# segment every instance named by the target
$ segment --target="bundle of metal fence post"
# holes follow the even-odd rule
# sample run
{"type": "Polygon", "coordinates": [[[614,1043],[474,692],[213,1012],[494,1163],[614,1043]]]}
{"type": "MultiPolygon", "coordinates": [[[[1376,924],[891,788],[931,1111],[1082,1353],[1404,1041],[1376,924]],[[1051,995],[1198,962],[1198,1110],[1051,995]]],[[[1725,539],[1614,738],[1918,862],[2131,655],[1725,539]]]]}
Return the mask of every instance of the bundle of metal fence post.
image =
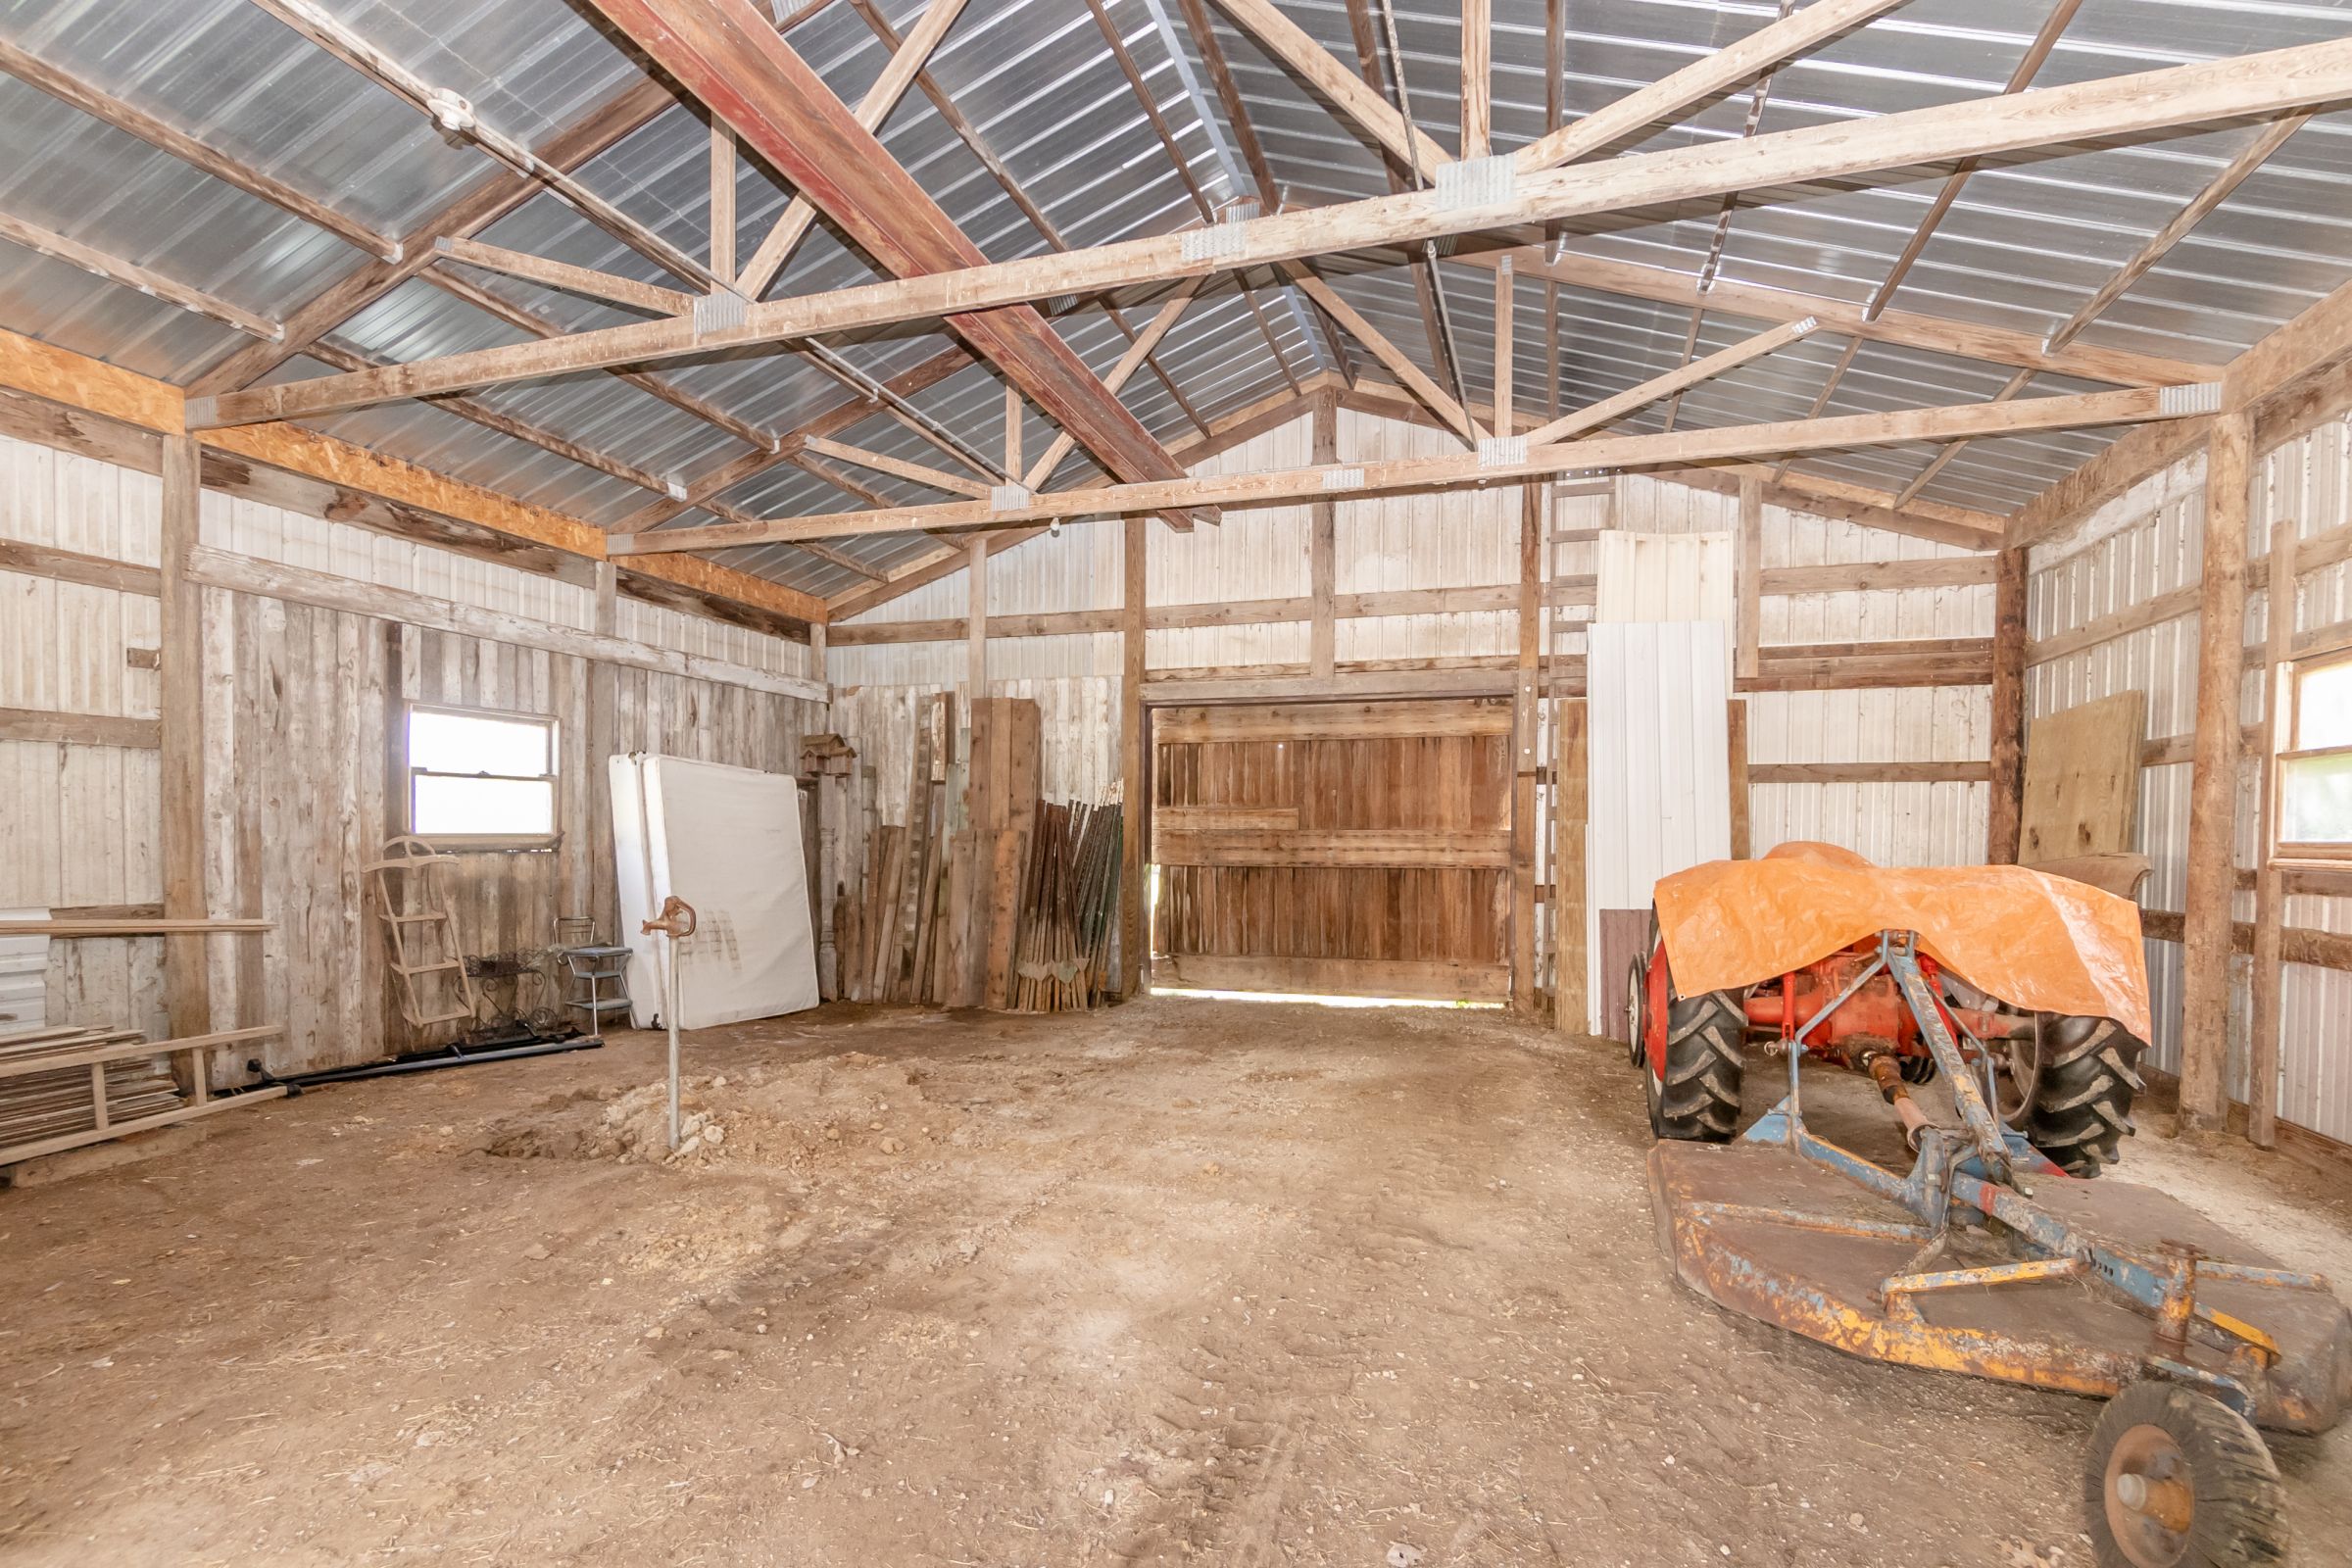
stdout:
{"type": "Polygon", "coordinates": [[[1025,893],[1013,1004],[1018,1010],[1051,1011],[1092,1008],[1107,994],[1109,933],[1115,918],[1121,809],[1116,805],[1056,807],[1046,803],[1039,808],[1039,826],[1025,893]]]}

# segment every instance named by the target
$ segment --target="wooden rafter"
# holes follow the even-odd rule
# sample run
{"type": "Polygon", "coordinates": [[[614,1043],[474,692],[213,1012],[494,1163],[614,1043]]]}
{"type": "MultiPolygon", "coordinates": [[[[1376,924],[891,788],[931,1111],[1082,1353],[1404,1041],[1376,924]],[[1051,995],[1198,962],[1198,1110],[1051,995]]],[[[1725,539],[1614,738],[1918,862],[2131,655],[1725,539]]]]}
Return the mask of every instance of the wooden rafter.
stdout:
{"type": "MultiPolygon", "coordinates": [[[[372,263],[328,286],[288,316],[282,340],[255,345],[227,359],[195,381],[190,392],[205,396],[247,386],[420,272],[434,259],[432,241],[445,234],[465,235],[480,231],[538,193],[535,180],[502,169],[424,220],[402,242],[402,258],[395,263],[372,263]]],[[[534,154],[542,165],[565,171],[580,166],[643,126],[675,103],[664,84],[648,77],[602,101],[554,136],[534,154]]]]}
{"type": "MultiPolygon", "coordinates": [[[[1401,118],[1369,72],[1362,75],[1352,73],[1268,0],[1215,0],[1218,5],[1268,53],[1294,71],[1346,121],[1366,135],[1390,157],[1418,167],[1424,180],[1435,180],[1437,168],[1452,159],[1424,133],[1407,134],[1401,118]]],[[[1362,0],[1351,0],[1350,10],[1360,15],[1362,0]]]]}
{"type": "MultiPolygon", "coordinates": [[[[1164,338],[1196,295],[1201,280],[1194,279],[1183,284],[1129,346],[1119,362],[1104,378],[1104,385],[1114,393],[1121,391],[1142,364],[1150,360],[1156,345],[1164,338]]],[[[1059,434],[1021,480],[1025,487],[1034,490],[1042,487],[1075,445],[1075,440],[1066,431],[1059,434]]]]}
{"type": "MultiPolygon", "coordinates": [[[[652,371],[606,367],[612,375],[762,452],[775,450],[778,438],[652,371]]],[[[560,340],[566,334],[559,323],[518,303],[438,267],[421,274],[425,282],[540,340],[560,340]]]]}
{"type": "MultiPolygon", "coordinates": [[[[1058,253],[1071,248],[1057,226],[1033,199],[990,142],[926,69],[917,73],[914,80],[939,115],[1041,236],[1058,253]]],[[[1205,420],[1164,366],[1154,356],[1146,362],[1181,412],[1200,430],[1207,430],[1205,420]]],[[[858,4],[859,15],[886,44],[897,36],[888,22],[872,4],[858,4]]],[[[1131,344],[1137,337],[1123,311],[1105,301],[1100,303],[1105,317],[1131,344]]]]}
{"type": "Polygon", "coordinates": [[[1793,451],[1824,451],[1930,440],[2150,422],[2187,416],[2209,398],[2182,395],[2174,389],[2132,389],[2113,392],[1644,435],[1603,437],[1529,448],[1522,457],[1490,453],[1107,486],[1100,490],[1036,494],[1018,508],[980,502],[898,509],[868,514],[771,519],[756,530],[704,528],[613,541],[614,553],[729,548],[802,538],[842,537],[908,529],[998,529],[1035,522],[1158,510],[1171,505],[1254,507],[1324,498],[1354,499],[1380,494],[1501,483],[1583,469],[1619,470],[1727,462],[1793,451]]]}
{"type": "MultiPolygon", "coordinates": [[[[563,342],[477,351],[403,367],[255,389],[190,404],[199,426],[281,418],[436,392],[947,315],[961,327],[995,318],[998,307],[1272,264],[1339,250],[1358,250],[1525,223],[1655,207],[1662,203],[2101,138],[2120,139],[2222,119],[2278,115],[2352,97],[2352,39],[1762,135],[1742,143],[1678,148],[1522,176],[1511,201],[1469,208],[1422,191],[1225,223],[1213,249],[1175,235],[1132,239],[1060,255],[986,264],[749,307],[740,325],[705,329],[690,322],[658,321],[578,334],[563,342]]],[[[859,171],[869,166],[815,152],[812,142],[798,161],[859,171]]],[[[609,0],[615,9],[643,7],[649,0],[609,0]]]]}
{"type": "MultiPolygon", "coordinates": [[[[2094,293],[2046,338],[2044,349],[2063,350],[2157,264],[2309,121],[2310,114],[2288,116],[2266,126],[2194,196],[2129,258],[2115,270],[2094,293]]],[[[1910,502],[1966,449],[1967,441],[1948,442],[1897,496],[1898,505],[1910,502]]],[[[1995,402],[2019,397],[2034,377],[2032,370],[2021,370],[1996,394],[1995,402]]]]}
{"type": "Polygon", "coordinates": [[[595,269],[561,262],[464,237],[442,237],[434,245],[439,255],[447,260],[537,283],[542,286],[662,316],[678,316],[692,311],[695,296],[595,269]]]}
{"type": "Polygon", "coordinates": [[[461,137],[515,172],[529,176],[587,220],[671,273],[705,291],[724,287],[703,264],[563,171],[537,160],[525,143],[486,123],[460,94],[427,81],[315,0],[248,0],[327,53],[434,121],[446,134],[461,137]]]}
{"type": "Polygon", "coordinates": [[[246,163],[100,89],[5,39],[0,39],[0,70],[97,120],[144,141],[207,174],[234,186],[386,262],[398,262],[404,253],[401,240],[378,232],[246,163]]]}
{"type": "MultiPolygon", "coordinates": [[[[1416,130],[1408,134],[1402,117],[1388,103],[1378,39],[1369,11],[1369,0],[1347,0],[1347,11],[1361,78],[1373,96],[1394,115],[1394,131],[1408,151],[1403,155],[1392,152],[1383,160],[1389,190],[1395,195],[1415,187],[1430,176],[1416,170],[1408,181],[1407,171],[1424,139],[1416,130]]],[[[1413,254],[1408,264],[1412,274],[1416,304],[1433,367],[1448,364],[1448,351],[1439,314],[1435,259],[1426,248],[1413,254]]],[[[1557,97],[1556,82],[1549,91],[1557,97]]]]}
{"type": "Polygon", "coordinates": [[[284,337],[283,325],[208,292],[10,214],[0,213],[0,239],[216,320],[264,340],[275,341],[284,337]]]}
{"type": "MultiPolygon", "coordinates": [[[[1626,391],[1541,425],[1524,436],[1532,446],[1560,441],[1606,426],[1661,397],[1674,397],[1692,385],[1727,372],[1808,336],[1816,327],[1809,318],[1768,329],[1699,360],[1687,362],[1626,391]]],[[[1498,428],[1502,428],[1502,414],[1497,414],[1498,428]]]]}
{"type": "Polygon", "coordinates": [[[1420,400],[1468,445],[1475,446],[1485,433],[1459,402],[1420,369],[1399,347],[1351,306],[1327,281],[1299,263],[1285,267],[1294,283],[1364,347],[1398,382],[1420,400]]]}
{"type": "MultiPolygon", "coordinates": [[[[794,50],[743,0],[594,0],[599,10],[832,220],[888,270],[908,281],[986,266],[986,257],[794,50]]],[[[1136,416],[1111,396],[1033,306],[1024,302],[1002,309],[948,312],[952,326],[1011,383],[1080,440],[1111,471],[1133,480],[1174,478],[1181,471],[1136,416]]],[[[1189,528],[1191,516],[1175,511],[1169,522],[1189,528]]]]}
{"type": "MultiPolygon", "coordinates": [[[[1102,36],[1128,83],[1130,91],[1161,144],[1171,166],[1186,188],[1203,224],[1216,222],[1218,214],[1193,173],[1173,132],[1102,0],[1087,0],[1102,36]]],[[[1251,291],[1246,285],[1242,290],[1254,319],[1286,381],[1296,390],[1298,382],[1251,291]]],[[[1154,359],[1151,365],[1199,430],[1205,435],[1209,428],[1154,359]]],[[[1348,362],[1334,325],[1318,315],[1317,320],[1325,336],[1326,345],[1345,373],[1348,362]]]]}
{"type": "Polygon", "coordinates": [[[1513,157],[1522,173],[1547,170],[1587,158],[1681,111],[1729,91],[1901,4],[1904,0],[1816,0],[1811,4],[1520,149],[1513,157]]]}
{"type": "MultiPolygon", "coordinates": [[[[862,394],[823,412],[778,440],[774,451],[757,450],[722,465],[691,484],[683,497],[651,503],[617,522],[610,531],[616,534],[650,531],[696,508],[705,507],[730,489],[788,461],[808,436],[838,434],[886,410],[880,399],[862,394]]],[[[880,385],[900,395],[909,395],[935,385],[974,363],[961,347],[951,347],[880,385]]]]}
{"type": "MultiPolygon", "coordinates": [[[[969,0],[932,0],[914,28],[902,39],[893,33],[884,40],[893,53],[880,75],[852,112],[866,130],[878,132],[969,0]]],[[[803,196],[796,195],[760,244],[738,280],[740,290],[753,299],[760,296],[775,279],[817,216],[817,209],[803,196]]]]}
{"type": "Polygon", "coordinates": [[[991,487],[966,477],[821,437],[808,437],[801,442],[803,450],[900,477],[944,492],[974,498],[988,496],[991,487]]]}
{"type": "MultiPolygon", "coordinates": [[[[1717,279],[1705,296],[1706,309],[1716,314],[1772,321],[1815,318],[1829,333],[2122,385],[2189,384],[2211,378],[2213,365],[2074,344],[2052,352],[2042,336],[1942,317],[1889,310],[1871,318],[1852,301],[1717,279]]],[[[1572,287],[1682,307],[1701,301],[1694,273],[1569,252],[1550,262],[1535,247],[1509,251],[1521,274],[1542,277],[1572,287]]],[[[1463,254],[1451,259],[1462,266],[1493,267],[1503,252],[1463,254]]]]}
{"type": "Polygon", "coordinates": [[[1492,122],[1492,0],[1461,0],[1459,35],[1460,81],[1459,98],[1459,157],[1466,160],[1484,158],[1491,154],[1492,122]]]}

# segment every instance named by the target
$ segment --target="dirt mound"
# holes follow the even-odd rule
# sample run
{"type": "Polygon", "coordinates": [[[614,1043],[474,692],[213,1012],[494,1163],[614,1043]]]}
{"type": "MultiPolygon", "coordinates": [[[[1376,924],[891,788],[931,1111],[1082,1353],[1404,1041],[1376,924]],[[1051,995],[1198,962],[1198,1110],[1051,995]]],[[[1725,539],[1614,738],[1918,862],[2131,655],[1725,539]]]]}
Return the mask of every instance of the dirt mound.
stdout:
{"type": "Polygon", "coordinates": [[[965,1143],[958,1111],[928,1100],[919,1085],[923,1074],[853,1052],[782,1069],[754,1067],[743,1073],[688,1076],[680,1080],[680,1147],[667,1148],[667,1090],[661,1080],[628,1089],[584,1090],[549,1099],[531,1110],[490,1124],[481,1148],[494,1156],[694,1165],[746,1164],[799,1168],[839,1160],[895,1159],[936,1143],[965,1143]]]}

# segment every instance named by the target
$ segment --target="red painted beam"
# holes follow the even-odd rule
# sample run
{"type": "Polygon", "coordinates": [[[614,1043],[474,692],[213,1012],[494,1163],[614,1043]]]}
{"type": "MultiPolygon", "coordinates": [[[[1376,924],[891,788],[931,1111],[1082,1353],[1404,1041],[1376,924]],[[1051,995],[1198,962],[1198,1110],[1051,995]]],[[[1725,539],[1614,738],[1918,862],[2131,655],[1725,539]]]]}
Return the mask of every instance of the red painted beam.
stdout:
{"type": "MultiPolygon", "coordinates": [[[[895,276],[906,277],[984,265],[988,259],[748,0],[593,0],[596,8],[895,276]]],[[[1184,471],[1031,305],[948,316],[949,324],[1015,387],[1124,481],[1176,478],[1184,471]]]]}

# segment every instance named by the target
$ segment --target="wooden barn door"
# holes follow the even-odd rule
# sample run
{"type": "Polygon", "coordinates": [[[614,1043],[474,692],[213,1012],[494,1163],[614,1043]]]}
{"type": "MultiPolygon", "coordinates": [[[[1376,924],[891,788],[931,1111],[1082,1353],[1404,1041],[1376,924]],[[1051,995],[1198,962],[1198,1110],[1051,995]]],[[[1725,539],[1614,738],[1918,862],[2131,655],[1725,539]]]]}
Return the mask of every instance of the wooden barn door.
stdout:
{"type": "Polygon", "coordinates": [[[1151,856],[1159,877],[1153,924],[1154,976],[1163,984],[1210,989],[1497,1001],[1509,997],[1511,707],[1504,699],[1444,700],[1168,708],[1154,710],[1151,856]]]}

